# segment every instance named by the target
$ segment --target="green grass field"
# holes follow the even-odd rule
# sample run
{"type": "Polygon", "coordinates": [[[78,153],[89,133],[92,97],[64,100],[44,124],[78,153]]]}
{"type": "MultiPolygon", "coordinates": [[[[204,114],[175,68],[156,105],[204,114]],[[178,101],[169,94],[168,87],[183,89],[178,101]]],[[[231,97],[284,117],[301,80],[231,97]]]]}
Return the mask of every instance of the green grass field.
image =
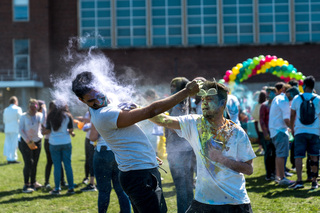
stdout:
{"type": "MultiPolygon", "coordinates": [[[[22,193],[23,181],[23,163],[19,164],[6,164],[6,160],[3,154],[4,133],[0,133],[0,212],[10,213],[13,212],[26,212],[30,213],[35,212],[44,212],[48,213],[55,212],[97,212],[97,202],[98,192],[89,192],[81,193],[79,189],[85,186],[81,183],[84,177],[84,141],[85,133],[76,130],[76,137],[73,138],[72,144],[73,148],[72,155],[72,163],[74,175],[74,180],[77,185],[75,195],[65,196],[66,190],[62,190],[62,195],[58,196],[52,196],[45,190],[39,190],[29,194],[22,193]]],[[[291,190],[278,186],[273,182],[265,182],[263,156],[258,156],[254,161],[254,174],[246,177],[248,191],[252,206],[254,212],[304,212],[320,212],[320,189],[315,191],[310,191],[311,183],[306,183],[304,189],[296,190],[291,190]]],[[[160,170],[164,179],[163,184],[164,194],[168,208],[168,212],[176,212],[176,205],[175,188],[169,170],[167,162],[165,161],[164,167],[168,174],[160,170]]],[[[38,165],[37,176],[37,181],[44,184],[44,175],[46,160],[44,149],[42,149],[38,165]]],[[[108,212],[113,213],[119,213],[119,208],[117,198],[113,190],[108,212]]],[[[51,186],[54,186],[53,175],[53,170],[50,181],[51,186]]],[[[19,150],[19,161],[23,161],[19,150]]],[[[303,180],[307,179],[303,170],[303,180]]],[[[254,150],[257,150],[257,145],[253,144],[254,150]]],[[[289,179],[295,180],[295,175],[289,179]]]]}

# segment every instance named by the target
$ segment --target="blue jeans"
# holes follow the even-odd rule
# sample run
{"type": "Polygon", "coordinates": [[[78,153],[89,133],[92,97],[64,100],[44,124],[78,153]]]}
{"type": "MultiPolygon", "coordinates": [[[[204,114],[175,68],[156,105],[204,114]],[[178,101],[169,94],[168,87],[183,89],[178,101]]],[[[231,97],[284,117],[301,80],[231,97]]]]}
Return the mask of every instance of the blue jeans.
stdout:
{"type": "Polygon", "coordinates": [[[60,185],[61,175],[61,162],[63,162],[65,169],[66,174],[69,187],[69,189],[73,189],[74,187],[73,173],[71,163],[71,157],[72,147],[71,142],[70,144],[56,145],[50,145],[49,147],[54,167],[54,174],[55,190],[59,190],[61,189],[60,185]]]}
{"type": "Polygon", "coordinates": [[[178,213],[185,213],[191,204],[193,199],[193,182],[194,170],[195,170],[193,162],[195,157],[193,150],[189,151],[173,152],[168,152],[167,158],[169,163],[169,166],[173,180],[175,185],[177,196],[176,195],[178,213]]]}
{"type": "Polygon", "coordinates": [[[119,172],[115,158],[113,152],[104,148],[106,147],[102,147],[99,153],[96,149],[93,157],[93,162],[94,176],[96,177],[98,192],[99,190],[98,201],[98,212],[103,213],[107,212],[108,206],[109,205],[111,189],[112,189],[111,182],[112,181],[114,189],[118,197],[120,208],[120,213],[130,213],[131,209],[129,200],[127,196],[124,192],[120,184],[119,179],[119,172]]]}

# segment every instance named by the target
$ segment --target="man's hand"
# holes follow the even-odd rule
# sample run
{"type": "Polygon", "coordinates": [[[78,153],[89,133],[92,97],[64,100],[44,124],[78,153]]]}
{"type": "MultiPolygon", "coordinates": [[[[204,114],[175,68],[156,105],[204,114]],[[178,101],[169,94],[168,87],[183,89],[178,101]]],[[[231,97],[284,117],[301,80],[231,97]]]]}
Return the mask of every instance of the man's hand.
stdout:
{"type": "Polygon", "coordinates": [[[210,142],[208,145],[208,151],[209,157],[212,161],[219,162],[220,162],[223,157],[222,152],[219,150],[218,150],[215,148],[213,146],[210,142]]]}
{"type": "Polygon", "coordinates": [[[190,82],[186,85],[186,88],[189,94],[189,96],[193,96],[197,94],[198,93],[200,88],[199,89],[200,85],[197,83],[198,82],[194,80],[190,82]]]}

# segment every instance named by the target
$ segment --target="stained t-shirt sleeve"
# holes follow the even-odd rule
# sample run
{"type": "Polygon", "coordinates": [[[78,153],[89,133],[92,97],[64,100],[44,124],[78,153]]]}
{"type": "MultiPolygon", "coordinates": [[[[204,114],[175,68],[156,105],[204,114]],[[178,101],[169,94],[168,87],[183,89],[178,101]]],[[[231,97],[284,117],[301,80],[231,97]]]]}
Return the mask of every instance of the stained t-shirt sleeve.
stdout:
{"type": "Polygon", "coordinates": [[[181,116],[177,117],[180,126],[180,130],[175,130],[176,132],[179,136],[184,138],[192,145],[198,142],[199,141],[195,138],[198,134],[197,133],[197,127],[196,118],[200,115],[188,115],[184,116],[181,116]]]}
{"type": "Polygon", "coordinates": [[[251,143],[249,139],[247,134],[242,130],[239,130],[237,140],[237,159],[235,160],[239,161],[244,162],[254,159],[256,156],[252,148],[251,143]]]}
{"type": "Polygon", "coordinates": [[[115,107],[104,107],[106,108],[102,108],[99,112],[92,110],[94,112],[94,116],[91,112],[93,118],[91,118],[95,121],[94,124],[96,126],[104,126],[105,128],[112,129],[117,129],[117,121],[121,110],[115,107]]]}

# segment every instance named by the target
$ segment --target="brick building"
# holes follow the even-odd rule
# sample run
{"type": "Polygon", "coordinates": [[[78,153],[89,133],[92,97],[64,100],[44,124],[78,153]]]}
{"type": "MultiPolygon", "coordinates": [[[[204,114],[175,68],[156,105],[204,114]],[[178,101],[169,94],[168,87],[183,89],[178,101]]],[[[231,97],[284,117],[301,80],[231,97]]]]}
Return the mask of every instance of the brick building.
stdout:
{"type": "MultiPolygon", "coordinates": [[[[190,79],[199,76],[221,79],[227,70],[246,59],[261,55],[275,55],[287,60],[305,75],[314,75],[316,79],[320,79],[318,55],[320,48],[320,0],[253,0],[202,0],[196,1],[188,0],[29,0],[2,0],[0,4],[0,54],[0,110],[8,105],[8,98],[13,95],[17,96],[23,109],[26,110],[29,97],[50,101],[50,75],[54,76],[68,71],[73,64],[66,63],[63,59],[67,52],[67,47],[71,37],[85,38],[84,42],[78,44],[76,51],[87,51],[90,46],[94,45],[108,57],[115,65],[115,74],[122,74],[127,67],[132,68],[138,76],[144,76],[148,83],[168,83],[173,77],[184,76],[190,79]]],[[[246,81],[246,85],[258,88],[267,82],[276,82],[278,78],[269,74],[254,76],[246,81]]]]}

